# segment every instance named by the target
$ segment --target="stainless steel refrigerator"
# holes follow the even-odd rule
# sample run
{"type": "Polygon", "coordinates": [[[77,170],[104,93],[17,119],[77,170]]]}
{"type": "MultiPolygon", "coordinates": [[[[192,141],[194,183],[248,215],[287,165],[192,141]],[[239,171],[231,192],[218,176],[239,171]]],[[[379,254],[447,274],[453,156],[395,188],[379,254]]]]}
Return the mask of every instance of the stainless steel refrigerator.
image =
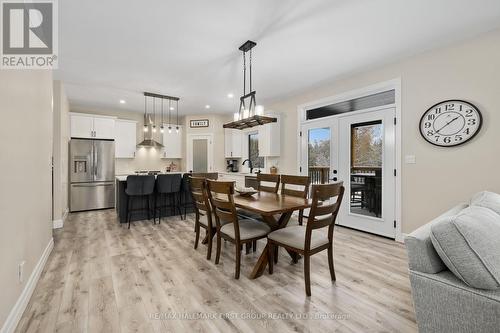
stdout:
{"type": "Polygon", "coordinates": [[[70,144],[70,212],[98,209],[109,208],[114,207],[115,199],[114,183],[115,173],[115,145],[114,140],[71,139],[70,144]]]}

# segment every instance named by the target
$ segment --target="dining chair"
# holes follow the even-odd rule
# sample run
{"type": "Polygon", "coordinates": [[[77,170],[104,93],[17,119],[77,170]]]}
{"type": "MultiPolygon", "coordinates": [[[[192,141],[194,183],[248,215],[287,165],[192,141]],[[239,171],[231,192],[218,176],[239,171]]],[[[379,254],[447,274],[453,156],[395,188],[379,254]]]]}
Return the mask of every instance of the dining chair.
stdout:
{"type": "Polygon", "coordinates": [[[209,198],[215,215],[217,235],[217,246],[215,264],[219,263],[221,248],[221,239],[223,238],[231,243],[235,244],[236,264],[235,269],[235,279],[239,279],[241,258],[241,252],[244,244],[248,244],[266,237],[271,230],[269,226],[264,223],[248,219],[239,219],[237,214],[233,196],[234,196],[234,182],[207,180],[209,198]]]}
{"type": "MultiPolygon", "coordinates": [[[[308,176],[285,175],[281,175],[281,194],[293,196],[303,198],[307,198],[309,190],[310,182],[310,177],[308,176]]],[[[299,216],[298,221],[299,225],[303,225],[303,218],[304,210],[299,210],[299,216]]]]}
{"type": "Polygon", "coordinates": [[[130,229],[131,223],[131,214],[137,212],[146,211],[148,219],[150,219],[150,214],[153,213],[153,222],[156,223],[154,210],[151,209],[151,198],[154,192],[155,186],[155,176],[150,175],[146,176],[140,175],[129,175],[126,180],[127,186],[125,192],[128,198],[127,203],[127,210],[126,208],[127,215],[128,229],[130,229]],[[133,209],[133,205],[137,200],[146,201],[146,207],[134,208],[133,209]]]}
{"type": "Polygon", "coordinates": [[[167,211],[170,210],[170,215],[174,216],[177,210],[182,219],[181,205],[180,201],[180,197],[179,193],[181,189],[182,178],[180,174],[159,174],[156,178],[156,186],[155,209],[155,216],[158,211],[158,218],[160,223],[163,211],[167,217],[167,211]]]}
{"type": "Polygon", "coordinates": [[[181,201],[181,207],[184,211],[184,219],[186,219],[187,211],[193,209],[194,209],[194,204],[193,199],[191,194],[190,181],[190,177],[199,177],[207,179],[211,179],[218,180],[218,173],[216,172],[214,173],[184,173],[182,181],[181,189],[180,193],[181,201]]]}
{"type": "Polygon", "coordinates": [[[336,280],[333,257],[333,234],[335,222],[342,200],[344,192],[344,187],[342,183],[335,183],[333,184],[320,184],[312,186],[312,204],[310,214],[306,226],[296,226],[288,227],[274,231],[268,234],[268,254],[269,274],[273,274],[273,265],[274,247],[279,246],[283,247],[290,251],[303,255],[304,259],[304,270],[306,295],[311,297],[310,276],[310,257],[313,255],[326,249],[328,250],[328,260],[330,273],[332,281],[336,280]],[[328,231],[322,230],[321,229],[328,227],[328,231]],[[336,201],[331,200],[336,196],[336,201]]]}
{"type": "Polygon", "coordinates": [[[278,191],[280,183],[280,175],[278,174],[270,174],[258,173],[257,176],[258,187],[258,191],[268,192],[273,193],[278,193],[278,191]],[[261,184],[264,182],[267,183],[272,183],[271,186],[261,184]]]}
{"type": "Polygon", "coordinates": [[[211,260],[212,242],[213,237],[216,233],[216,224],[213,218],[210,202],[208,196],[206,178],[200,177],[190,177],[190,187],[194,205],[195,215],[195,231],[196,235],[195,238],[194,249],[197,249],[199,240],[200,231],[200,227],[204,228],[207,233],[208,246],[207,249],[207,260],[211,260]]]}

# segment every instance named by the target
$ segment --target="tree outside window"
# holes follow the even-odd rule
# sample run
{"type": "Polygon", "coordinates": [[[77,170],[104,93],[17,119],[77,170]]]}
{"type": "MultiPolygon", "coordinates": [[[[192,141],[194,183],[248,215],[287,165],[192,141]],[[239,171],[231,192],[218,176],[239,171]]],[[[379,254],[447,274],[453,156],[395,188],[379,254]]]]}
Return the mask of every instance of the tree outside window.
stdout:
{"type": "Polygon", "coordinates": [[[251,161],[253,168],[264,168],[264,157],[260,157],[259,155],[258,140],[258,133],[250,133],[248,136],[248,145],[249,149],[248,154],[250,162],[251,161]]]}

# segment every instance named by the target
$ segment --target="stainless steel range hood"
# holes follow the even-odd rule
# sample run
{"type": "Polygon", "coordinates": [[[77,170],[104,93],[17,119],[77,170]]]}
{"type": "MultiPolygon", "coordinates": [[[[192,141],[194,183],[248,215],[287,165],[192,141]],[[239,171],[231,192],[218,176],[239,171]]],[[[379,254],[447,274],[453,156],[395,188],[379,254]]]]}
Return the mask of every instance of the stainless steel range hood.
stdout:
{"type": "Polygon", "coordinates": [[[141,147],[158,148],[163,148],[164,146],[158,142],[152,139],[144,139],[143,141],[138,144],[137,143],[137,147],[141,147]]]}

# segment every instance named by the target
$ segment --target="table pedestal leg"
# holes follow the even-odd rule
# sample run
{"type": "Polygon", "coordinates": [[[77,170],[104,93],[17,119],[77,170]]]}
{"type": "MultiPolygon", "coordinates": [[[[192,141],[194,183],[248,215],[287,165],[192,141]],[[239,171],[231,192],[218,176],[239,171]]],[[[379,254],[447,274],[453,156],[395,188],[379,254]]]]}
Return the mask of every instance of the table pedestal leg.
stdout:
{"type": "MultiPolygon", "coordinates": [[[[263,273],[268,263],[268,246],[267,243],[257,262],[250,276],[250,279],[254,279],[260,277],[263,273]]],[[[276,226],[273,230],[284,228],[287,224],[289,220],[292,215],[292,212],[286,212],[288,213],[283,213],[280,217],[278,221],[272,216],[263,216],[263,218],[269,226],[276,226]]],[[[297,254],[289,251],[289,253],[292,258],[295,262],[298,259],[297,254]]]]}

